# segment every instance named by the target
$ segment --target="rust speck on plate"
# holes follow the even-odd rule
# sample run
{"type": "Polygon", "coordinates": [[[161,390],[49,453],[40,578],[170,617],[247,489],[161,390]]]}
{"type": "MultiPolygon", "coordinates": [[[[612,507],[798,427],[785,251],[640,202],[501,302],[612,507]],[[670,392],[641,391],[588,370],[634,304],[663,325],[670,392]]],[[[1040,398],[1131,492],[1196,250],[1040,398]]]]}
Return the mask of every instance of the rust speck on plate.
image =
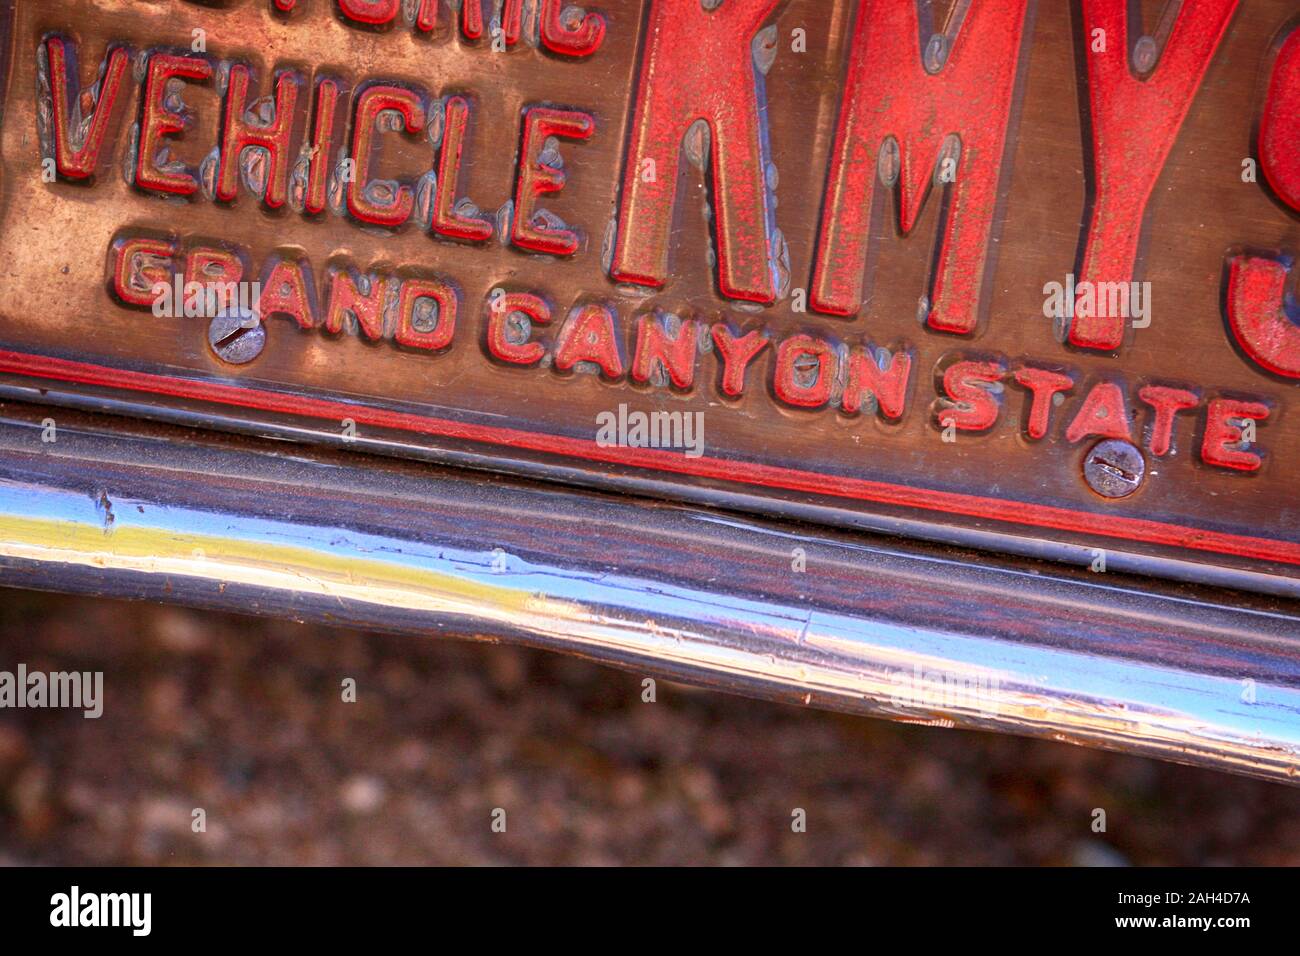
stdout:
{"type": "Polygon", "coordinates": [[[0,196],[0,366],[4,391],[159,415],[712,503],[1069,558],[1107,552],[1110,567],[1198,568],[1289,591],[1300,581],[1300,432],[1290,407],[1300,368],[1292,257],[1300,250],[1300,37],[1291,0],[1194,0],[1143,26],[1124,0],[951,2],[943,15],[910,0],[729,0],[725,2],[481,0],[234,0],[224,3],[0,2],[4,72],[0,196]]]}

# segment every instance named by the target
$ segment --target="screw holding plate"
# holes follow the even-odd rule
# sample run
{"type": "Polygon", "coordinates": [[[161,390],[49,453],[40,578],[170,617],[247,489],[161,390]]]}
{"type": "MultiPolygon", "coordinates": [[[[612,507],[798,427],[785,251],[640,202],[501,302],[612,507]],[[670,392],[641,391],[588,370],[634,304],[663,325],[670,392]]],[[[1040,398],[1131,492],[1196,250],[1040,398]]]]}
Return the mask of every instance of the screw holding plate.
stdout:
{"type": "Polygon", "coordinates": [[[1145,473],[1145,461],[1139,449],[1129,442],[1117,439],[1106,439],[1096,444],[1086,455],[1084,461],[1084,477],[1092,490],[1106,498],[1122,498],[1131,495],[1142,483],[1145,473]]]}
{"type": "Polygon", "coordinates": [[[224,311],[212,319],[208,332],[208,341],[215,354],[224,361],[233,364],[244,364],[251,361],[259,355],[265,346],[266,335],[264,326],[256,315],[250,311],[236,308],[224,311]]]}

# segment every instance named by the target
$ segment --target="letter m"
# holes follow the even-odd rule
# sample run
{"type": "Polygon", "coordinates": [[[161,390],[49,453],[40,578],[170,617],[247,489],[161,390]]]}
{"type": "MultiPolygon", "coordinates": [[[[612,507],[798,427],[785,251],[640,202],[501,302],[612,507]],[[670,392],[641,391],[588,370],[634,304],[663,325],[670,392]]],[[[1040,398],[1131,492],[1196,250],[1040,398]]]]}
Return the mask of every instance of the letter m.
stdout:
{"type": "Polygon", "coordinates": [[[716,219],[719,291],[730,298],[770,304],[775,298],[769,218],[771,213],[765,182],[767,145],[760,117],[761,78],[754,68],[751,41],[781,0],[729,0],[709,11],[697,0],[654,0],[650,9],[620,201],[618,235],[610,272],[615,280],[660,288],[669,274],[668,253],[685,133],[696,120],[704,120],[710,129],[712,194],[716,219]]]}
{"type": "Polygon", "coordinates": [[[928,325],[940,331],[968,334],[976,327],[1021,48],[1027,0],[978,0],[953,4],[945,31],[923,37],[917,0],[862,0],[850,43],[851,53],[830,170],[815,261],[810,305],[821,313],[854,316],[862,301],[873,205],[889,187],[880,184],[880,153],[889,136],[897,142],[898,218],[902,235],[911,233],[927,197],[935,173],[953,172],[947,217],[941,217],[938,256],[929,291],[928,325]],[[944,141],[952,135],[961,145],[954,169],[944,170],[944,141]]]}

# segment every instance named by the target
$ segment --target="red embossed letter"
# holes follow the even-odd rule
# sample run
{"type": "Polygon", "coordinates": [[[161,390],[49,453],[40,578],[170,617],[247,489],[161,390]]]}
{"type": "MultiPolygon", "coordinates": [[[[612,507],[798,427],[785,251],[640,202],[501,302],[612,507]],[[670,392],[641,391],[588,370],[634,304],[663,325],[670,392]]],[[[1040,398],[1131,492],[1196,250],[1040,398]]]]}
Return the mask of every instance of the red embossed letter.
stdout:
{"type": "Polygon", "coordinates": [[[930,291],[929,327],[965,334],[974,331],[990,239],[1026,9],[1025,0],[1003,0],[972,4],[947,54],[947,38],[938,53],[928,48],[923,62],[916,3],[893,0],[867,0],[861,6],[854,31],[844,99],[828,181],[825,220],[819,237],[810,303],[818,311],[841,316],[853,315],[861,305],[873,202],[883,190],[878,176],[882,143],[892,135],[898,144],[899,224],[904,235],[912,231],[928,192],[946,137],[959,136],[960,154],[953,172],[951,209],[930,291]]]}
{"type": "Polygon", "coordinates": [[[1242,350],[1253,360],[1268,371],[1291,378],[1300,378],[1300,315],[1293,305],[1291,311],[1295,319],[1288,316],[1285,292],[1289,268],[1286,264],[1269,259],[1242,255],[1231,259],[1227,306],[1228,324],[1242,350]]]}
{"type": "Polygon", "coordinates": [[[647,45],[641,66],[629,153],[626,159],[619,212],[619,228],[611,270],[613,279],[660,288],[668,277],[668,248],[684,134],[696,119],[706,120],[711,130],[711,168],[716,208],[719,289],[726,297],[764,303],[774,301],[773,259],[768,228],[769,204],[764,181],[765,158],[759,116],[758,87],[751,52],[751,41],[779,0],[729,0],[710,12],[697,1],[653,0],[646,31],[647,45]]]}
{"type": "Polygon", "coordinates": [[[1281,48],[1273,70],[1260,124],[1259,153],[1262,169],[1267,180],[1276,193],[1296,211],[1300,213],[1300,27],[1292,32],[1281,48]]]}
{"type": "Polygon", "coordinates": [[[79,92],[76,72],[75,45],[70,56],[65,49],[65,41],[52,36],[46,43],[53,111],[55,157],[59,173],[71,179],[86,179],[94,173],[107,129],[107,123],[113,110],[130,57],[126,48],[116,47],[108,53],[98,96],[93,102],[93,117],[83,135],[74,126],[70,113],[79,120],[83,119],[84,101],[91,101],[90,91],[79,92]],[[75,112],[70,106],[73,101],[79,103],[75,112]]]}
{"type": "MultiPolygon", "coordinates": [[[[1239,0],[1186,0],[1150,76],[1140,79],[1131,65],[1127,0],[1083,0],[1083,16],[1094,157],[1093,188],[1095,192],[1079,283],[1128,283],[1133,280],[1142,220],[1150,197],[1202,79],[1239,0]],[[1093,36],[1100,29],[1105,51],[1095,51],[1093,36]]],[[[1124,335],[1124,317],[1117,315],[1076,315],[1068,339],[1076,346],[1108,351],[1120,348],[1124,335]]]]}

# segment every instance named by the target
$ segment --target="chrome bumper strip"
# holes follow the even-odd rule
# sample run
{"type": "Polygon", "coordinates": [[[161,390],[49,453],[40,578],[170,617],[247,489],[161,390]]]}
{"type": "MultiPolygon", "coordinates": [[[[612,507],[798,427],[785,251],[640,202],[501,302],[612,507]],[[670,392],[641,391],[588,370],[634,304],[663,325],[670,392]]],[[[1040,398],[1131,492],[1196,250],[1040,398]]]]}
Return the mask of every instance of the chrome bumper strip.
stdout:
{"type": "Polygon", "coordinates": [[[392,461],[124,423],[61,411],[55,443],[42,442],[42,410],[10,405],[0,411],[0,584],[166,601],[324,623],[512,641],[576,654],[613,665],[737,692],[910,721],[1046,737],[1293,782],[1300,770],[1300,611],[1284,599],[1103,574],[873,536],[854,535],[392,461]]]}

